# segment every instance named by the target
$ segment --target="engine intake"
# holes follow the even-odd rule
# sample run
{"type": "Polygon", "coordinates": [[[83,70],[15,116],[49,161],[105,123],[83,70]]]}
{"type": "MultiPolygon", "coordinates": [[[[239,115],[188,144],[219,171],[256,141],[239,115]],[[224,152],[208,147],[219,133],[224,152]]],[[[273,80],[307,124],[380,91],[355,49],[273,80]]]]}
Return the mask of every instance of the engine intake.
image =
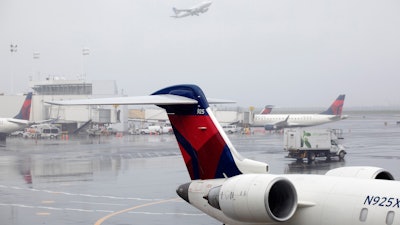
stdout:
{"type": "Polygon", "coordinates": [[[244,222],[281,222],[289,220],[293,215],[297,208],[297,193],[292,183],[285,178],[268,174],[247,174],[230,178],[221,186],[212,188],[205,197],[210,205],[222,211],[227,216],[233,219],[244,222]]]}

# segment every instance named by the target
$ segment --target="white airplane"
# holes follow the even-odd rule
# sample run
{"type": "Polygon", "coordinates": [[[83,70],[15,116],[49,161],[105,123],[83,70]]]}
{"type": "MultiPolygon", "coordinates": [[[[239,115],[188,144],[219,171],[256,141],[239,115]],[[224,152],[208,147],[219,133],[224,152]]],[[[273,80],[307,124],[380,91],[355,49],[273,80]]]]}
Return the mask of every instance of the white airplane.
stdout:
{"type": "Polygon", "coordinates": [[[7,135],[15,131],[22,130],[27,127],[33,124],[29,122],[29,120],[31,107],[32,93],[31,91],[30,93],[28,93],[24,101],[19,113],[14,117],[12,118],[0,118],[0,141],[3,142],[6,140],[7,135]]]}
{"type": "Polygon", "coordinates": [[[247,159],[243,157],[237,152],[213,114],[209,104],[221,103],[225,101],[207,99],[201,89],[195,85],[177,85],[162,89],[149,96],[110,99],[78,100],[66,102],[55,102],[51,104],[66,105],[72,105],[155,104],[165,109],[167,113],[188,171],[192,181],[181,185],[177,189],[177,194],[187,202],[224,224],[235,225],[253,225],[272,224],[295,225],[352,225],[356,224],[371,225],[388,225],[400,223],[400,181],[393,181],[393,176],[387,171],[381,168],[371,167],[344,167],[331,170],[324,175],[308,174],[268,174],[268,164],[247,159]]]}
{"type": "Polygon", "coordinates": [[[200,13],[204,13],[208,11],[209,8],[212,3],[211,1],[204,1],[199,4],[187,9],[178,9],[174,7],[173,10],[175,14],[176,15],[170,16],[176,18],[180,18],[188,16],[195,16],[193,15],[199,16],[200,13]]]}
{"type": "Polygon", "coordinates": [[[258,114],[254,115],[253,124],[252,122],[251,126],[256,127],[263,127],[267,130],[277,130],[290,127],[305,127],[318,125],[336,121],[347,118],[347,115],[342,115],[342,111],[345,97],[345,95],[339,95],[337,98],[327,110],[318,114],[258,114]]]}

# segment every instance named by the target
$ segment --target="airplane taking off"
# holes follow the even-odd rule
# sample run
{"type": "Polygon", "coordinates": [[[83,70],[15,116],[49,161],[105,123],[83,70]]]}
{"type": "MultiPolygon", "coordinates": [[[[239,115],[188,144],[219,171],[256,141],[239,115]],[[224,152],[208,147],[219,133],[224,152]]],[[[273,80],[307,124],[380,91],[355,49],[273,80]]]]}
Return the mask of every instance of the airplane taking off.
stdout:
{"type": "Polygon", "coordinates": [[[200,13],[204,13],[208,11],[209,8],[212,3],[211,1],[205,1],[188,9],[178,9],[174,7],[173,10],[175,14],[176,15],[170,16],[176,18],[180,18],[188,16],[195,16],[193,15],[199,16],[200,13]]]}
{"type": "Polygon", "coordinates": [[[305,127],[318,125],[336,121],[347,118],[348,116],[342,115],[342,111],[344,103],[345,95],[339,95],[337,98],[327,110],[318,114],[267,114],[263,113],[254,115],[253,124],[252,122],[251,126],[256,127],[263,127],[267,130],[277,130],[285,128],[294,127],[305,127]]]}
{"type": "Polygon", "coordinates": [[[29,92],[26,97],[21,108],[19,113],[15,116],[12,118],[0,118],[0,142],[4,142],[6,140],[6,136],[11,133],[15,131],[22,130],[27,127],[33,124],[29,122],[29,121],[31,106],[32,96],[32,92],[29,92]]]}
{"type": "Polygon", "coordinates": [[[154,104],[166,110],[189,174],[192,181],[181,185],[177,189],[177,194],[187,202],[224,224],[235,225],[259,225],[264,224],[303,225],[331,225],[336,224],[351,225],[355,224],[374,225],[400,224],[400,182],[393,180],[393,176],[387,171],[381,168],[373,167],[343,167],[330,170],[325,175],[307,174],[268,174],[268,164],[244,158],[237,152],[213,114],[209,104],[217,104],[225,101],[207,99],[201,89],[195,85],[177,85],[162,89],[149,96],[100,99],[75,100],[64,102],[53,102],[49,104],[64,105],[103,105],[124,104],[128,105],[141,104],[154,104]]]}

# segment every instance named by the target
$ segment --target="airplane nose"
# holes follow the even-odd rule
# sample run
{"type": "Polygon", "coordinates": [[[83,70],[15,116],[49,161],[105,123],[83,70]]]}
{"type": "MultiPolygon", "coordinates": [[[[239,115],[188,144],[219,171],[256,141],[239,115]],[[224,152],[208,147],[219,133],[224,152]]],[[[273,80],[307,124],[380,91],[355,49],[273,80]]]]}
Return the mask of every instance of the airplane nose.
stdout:
{"type": "Polygon", "coordinates": [[[183,199],[189,203],[190,203],[189,200],[188,192],[190,184],[192,183],[190,182],[183,184],[178,187],[176,191],[178,195],[179,196],[183,199]]]}

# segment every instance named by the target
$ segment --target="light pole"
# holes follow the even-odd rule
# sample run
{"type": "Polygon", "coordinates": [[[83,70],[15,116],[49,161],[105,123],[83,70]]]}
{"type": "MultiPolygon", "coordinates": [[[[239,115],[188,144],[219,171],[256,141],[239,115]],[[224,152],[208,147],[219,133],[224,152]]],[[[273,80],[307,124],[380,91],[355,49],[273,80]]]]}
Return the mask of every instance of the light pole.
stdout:
{"type": "Polygon", "coordinates": [[[37,63],[36,64],[36,68],[34,72],[35,73],[36,73],[38,81],[40,81],[40,74],[39,61],[38,61],[40,58],[40,52],[33,52],[33,60],[39,62],[37,63]]]}
{"type": "Polygon", "coordinates": [[[86,75],[85,60],[85,56],[89,55],[90,51],[90,49],[86,47],[82,48],[82,78],[85,82],[86,80],[86,75]]]}
{"type": "MultiPolygon", "coordinates": [[[[11,86],[11,93],[14,93],[14,85],[15,69],[15,62],[12,62],[12,69],[11,86]]],[[[13,55],[17,53],[18,49],[18,48],[17,44],[10,44],[10,49],[11,55],[13,55]]],[[[15,61],[14,59],[13,61],[15,61]]]]}

